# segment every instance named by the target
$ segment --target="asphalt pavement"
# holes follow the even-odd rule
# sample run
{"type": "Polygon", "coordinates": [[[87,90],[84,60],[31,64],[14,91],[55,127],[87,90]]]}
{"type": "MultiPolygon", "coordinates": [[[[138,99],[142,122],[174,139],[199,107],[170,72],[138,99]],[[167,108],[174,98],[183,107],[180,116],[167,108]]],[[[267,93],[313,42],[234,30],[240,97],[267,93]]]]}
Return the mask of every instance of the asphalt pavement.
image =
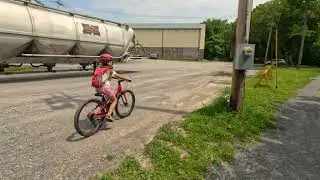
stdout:
{"type": "Polygon", "coordinates": [[[73,124],[73,119],[76,109],[86,100],[93,97],[95,91],[90,86],[90,76],[84,77],[32,81],[28,82],[4,83],[0,84],[0,148],[0,179],[85,179],[108,170],[117,166],[120,159],[127,155],[138,155],[143,149],[145,144],[149,142],[158,129],[162,125],[171,121],[181,120],[187,113],[206,104],[226,87],[230,86],[231,80],[232,64],[223,62],[188,62],[149,60],[140,60],[122,64],[115,64],[116,69],[124,75],[132,78],[133,82],[128,84],[128,88],[134,91],[136,98],[136,105],[131,116],[124,119],[116,120],[112,130],[102,131],[88,138],[83,138],[76,133],[73,124]]]}

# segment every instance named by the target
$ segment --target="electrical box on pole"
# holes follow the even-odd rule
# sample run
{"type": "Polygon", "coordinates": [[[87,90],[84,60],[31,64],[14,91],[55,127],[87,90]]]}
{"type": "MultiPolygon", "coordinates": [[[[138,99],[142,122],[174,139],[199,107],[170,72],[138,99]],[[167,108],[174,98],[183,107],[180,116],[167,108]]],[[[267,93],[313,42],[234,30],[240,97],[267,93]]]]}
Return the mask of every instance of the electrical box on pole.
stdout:
{"type": "Polygon", "coordinates": [[[242,44],[238,44],[236,48],[236,52],[234,62],[235,63],[234,65],[236,70],[249,70],[253,69],[254,61],[255,48],[255,44],[249,44],[246,43],[242,44]]]}

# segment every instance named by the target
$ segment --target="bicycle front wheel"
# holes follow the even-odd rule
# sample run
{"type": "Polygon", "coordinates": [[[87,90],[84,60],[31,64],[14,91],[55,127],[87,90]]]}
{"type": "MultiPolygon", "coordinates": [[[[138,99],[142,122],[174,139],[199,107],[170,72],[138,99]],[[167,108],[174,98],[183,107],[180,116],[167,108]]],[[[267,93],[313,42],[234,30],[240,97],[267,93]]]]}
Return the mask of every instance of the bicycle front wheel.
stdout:
{"type": "Polygon", "coordinates": [[[78,108],[75,114],[74,119],[74,126],[77,132],[81,135],[85,137],[88,137],[96,133],[99,129],[102,124],[102,120],[97,119],[95,118],[96,112],[93,111],[101,111],[100,108],[100,107],[102,103],[99,99],[90,99],[83,104],[83,105],[78,108]],[[90,107],[90,104],[93,105],[93,109],[86,111],[86,108],[90,107]],[[81,114],[84,118],[82,120],[81,116],[81,114]]]}
{"type": "Polygon", "coordinates": [[[130,90],[125,90],[121,92],[120,92],[117,98],[117,104],[115,109],[116,111],[116,113],[120,118],[124,118],[130,115],[133,110],[133,109],[135,105],[135,97],[134,93],[130,90]],[[127,109],[127,111],[124,110],[127,109]]]}

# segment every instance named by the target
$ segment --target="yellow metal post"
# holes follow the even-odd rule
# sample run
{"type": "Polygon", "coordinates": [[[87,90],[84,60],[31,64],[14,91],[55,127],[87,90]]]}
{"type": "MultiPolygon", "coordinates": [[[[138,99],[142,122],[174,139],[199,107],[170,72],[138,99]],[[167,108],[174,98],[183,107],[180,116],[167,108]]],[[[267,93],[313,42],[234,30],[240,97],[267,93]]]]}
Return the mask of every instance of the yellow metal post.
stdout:
{"type": "Polygon", "coordinates": [[[277,87],[278,75],[278,29],[276,29],[276,53],[275,51],[276,57],[276,88],[279,88],[277,87]]]}

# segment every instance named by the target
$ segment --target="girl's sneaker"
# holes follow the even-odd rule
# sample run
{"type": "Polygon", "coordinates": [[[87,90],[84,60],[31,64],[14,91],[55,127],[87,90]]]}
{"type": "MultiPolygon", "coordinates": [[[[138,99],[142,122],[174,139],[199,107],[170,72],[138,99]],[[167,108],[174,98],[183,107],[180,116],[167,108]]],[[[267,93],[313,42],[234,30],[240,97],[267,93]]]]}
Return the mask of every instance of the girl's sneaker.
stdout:
{"type": "Polygon", "coordinates": [[[111,124],[110,126],[109,123],[106,122],[106,120],[103,120],[102,124],[100,128],[100,130],[107,130],[112,128],[111,124]]]}

